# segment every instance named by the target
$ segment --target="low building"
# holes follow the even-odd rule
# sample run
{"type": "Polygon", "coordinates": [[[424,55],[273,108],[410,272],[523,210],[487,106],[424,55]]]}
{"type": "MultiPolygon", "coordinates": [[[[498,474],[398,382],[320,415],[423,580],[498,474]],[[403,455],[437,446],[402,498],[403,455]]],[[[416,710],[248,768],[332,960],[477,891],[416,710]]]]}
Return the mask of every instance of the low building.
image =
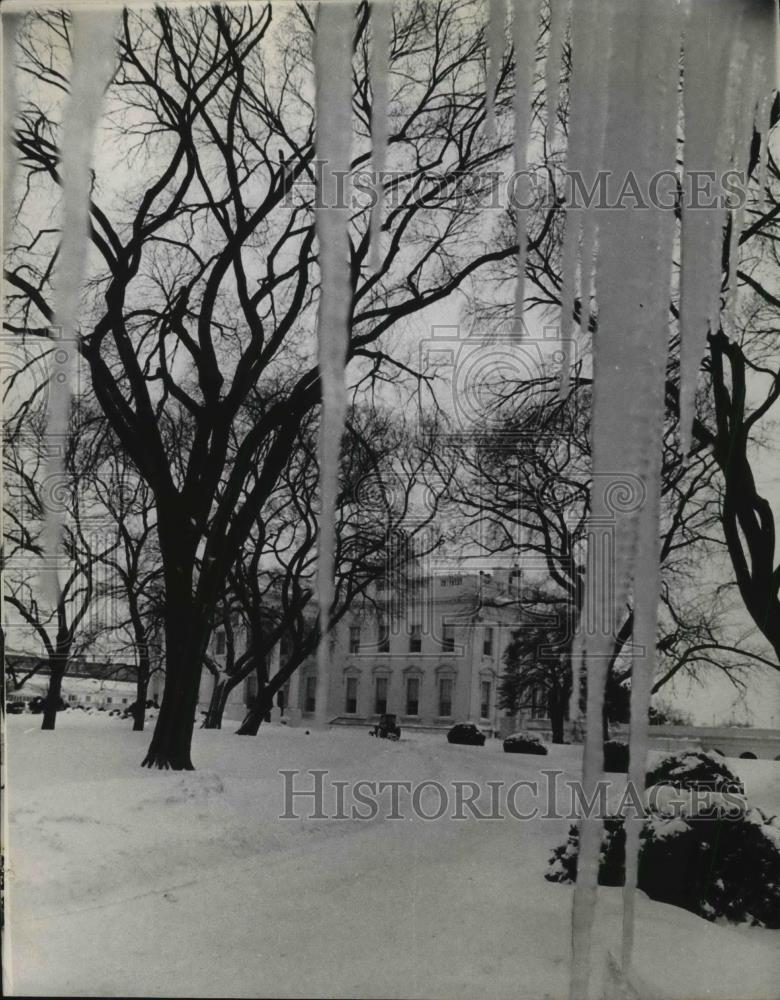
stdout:
{"type": "MultiPolygon", "coordinates": [[[[62,700],[69,706],[102,709],[109,711],[115,709],[123,711],[135,702],[136,686],[133,682],[109,679],[66,675],[62,682],[61,693],[62,700]]],[[[13,690],[7,690],[6,699],[8,704],[19,704],[26,705],[34,699],[45,697],[48,690],[49,679],[46,674],[36,673],[25,681],[21,687],[13,690]]]]}

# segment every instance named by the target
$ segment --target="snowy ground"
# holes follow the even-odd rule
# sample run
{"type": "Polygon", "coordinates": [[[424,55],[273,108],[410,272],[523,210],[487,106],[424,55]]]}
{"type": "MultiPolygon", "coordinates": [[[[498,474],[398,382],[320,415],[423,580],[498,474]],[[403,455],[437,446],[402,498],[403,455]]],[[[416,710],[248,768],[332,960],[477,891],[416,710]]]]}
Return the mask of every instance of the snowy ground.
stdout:
{"type": "MultiPolygon", "coordinates": [[[[278,819],[284,808],[284,786],[279,769],[329,769],[328,780],[497,780],[538,779],[541,768],[559,768],[573,779],[579,771],[579,749],[555,746],[546,758],[504,755],[497,740],[483,748],[449,747],[443,736],[419,735],[395,744],[370,739],[364,730],[317,732],[264,726],[257,738],[237,738],[231,731],[195,733],[195,774],[144,772],[138,766],[150,735],[130,732],[126,721],[66,713],[60,716],[56,733],[42,733],[31,716],[10,717],[8,734],[10,845],[8,881],[12,994],[26,995],[528,998],[564,997],[568,985],[570,887],[547,883],[543,877],[549,852],[566,837],[567,820],[426,820],[411,818],[408,798],[401,794],[402,820],[278,819]]],[[[636,970],[647,997],[777,998],[780,973],[777,932],[713,925],[684,911],[640,898],[636,970]]],[[[780,763],[737,760],[751,802],[780,812],[780,763]]],[[[605,941],[617,941],[620,891],[601,889],[593,995],[598,997],[605,941]]],[[[422,800],[427,811],[435,809],[436,797],[422,800]]]]}

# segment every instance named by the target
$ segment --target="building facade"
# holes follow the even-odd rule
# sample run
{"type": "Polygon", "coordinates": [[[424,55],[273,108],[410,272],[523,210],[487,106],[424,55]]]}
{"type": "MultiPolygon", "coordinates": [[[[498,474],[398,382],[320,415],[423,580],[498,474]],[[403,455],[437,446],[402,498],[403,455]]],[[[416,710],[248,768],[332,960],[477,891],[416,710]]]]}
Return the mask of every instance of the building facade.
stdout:
{"type": "MultiPolygon", "coordinates": [[[[327,697],[327,717],[330,724],[370,726],[384,713],[394,713],[403,727],[446,729],[456,722],[472,721],[485,731],[496,734],[508,728],[499,705],[499,687],[504,651],[517,620],[508,575],[447,570],[404,582],[403,588],[376,586],[333,630],[331,671],[324,693],[318,693],[315,657],[306,660],[285,685],[282,705],[273,709],[272,720],[304,725],[314,720],[318,696],[327,697]]],[[[225,719],[241,719],[256,692],[256,678],[249,677],[232,691],[225,710],[225,719]]],[[[225,663],[226,641],[218,629],[213,637],[209,655],[216,664],[225,663]]],[[[203,671],[199,710],[206,711],[215,681],[211,672],[203,671]]],[[[270,657],[269,676],[273,677],[286,657],[277,647],[270,657]]],[[[544,715],[541,700],[532,712],[544,715]]]]}

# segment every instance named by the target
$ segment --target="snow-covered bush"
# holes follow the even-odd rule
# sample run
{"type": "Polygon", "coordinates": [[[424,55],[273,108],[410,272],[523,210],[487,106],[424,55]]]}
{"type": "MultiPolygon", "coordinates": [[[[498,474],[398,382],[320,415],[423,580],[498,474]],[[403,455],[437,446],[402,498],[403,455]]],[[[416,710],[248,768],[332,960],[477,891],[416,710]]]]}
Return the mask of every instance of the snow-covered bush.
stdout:
{"type": "MultiPolygon", "coordinates": [[[[734,819],[723,815],[710,818],[672,816],[651,812],[642,827],[637,885],[651,898],[684,908],[709,920],[724,919],[780,929],[780,826],[774,818],[753,807],[734,819]]],[[[625,858],[625,833],[623,817],[610,817],[605,821],[600,858],[599,884],[617,887],[623,883],[625,858]]],[[[572,826],[566,843],[554,850],[546,877],[551,882],[572,882],[577,878],[578,830],[572,826]]]]}
{"type": "Polygon", "coordinates": [[[504,752],[543,755],[548,753],[547,747],[539,736],[533,733],[524,732],[520,732],[508,736],[503,742],[503,746],[504,752]]]}
{"type": "Polygon", "coordinates": [[[698,750],[687,750],[669,755],[663,759],[646,774],[646,787],[662,784],[671,785],[680,789],[695,789],[744,794],[744,786],[740,780],[715,753],[698,750]]]}

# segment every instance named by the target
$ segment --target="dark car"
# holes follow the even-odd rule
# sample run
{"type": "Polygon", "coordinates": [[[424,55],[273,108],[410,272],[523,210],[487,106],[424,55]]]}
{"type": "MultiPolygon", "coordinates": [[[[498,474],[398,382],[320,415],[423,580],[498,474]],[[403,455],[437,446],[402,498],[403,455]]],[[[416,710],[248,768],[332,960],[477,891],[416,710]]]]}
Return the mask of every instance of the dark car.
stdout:
{"type": "Polygon", "coordinates": [[[450,744],[455,744],[475,746],[484,746],[486,739],[485,734],[481,732],[475,724],[469,723],[457,724],[451,728],[447,735],[447,739],[450,744]]]}
{"type": "Polygon", "coordinates": [[[376,737],[399,741],[401,734],[401,729],[398,725],[396,715],[391,713],[384,713],[380,717],[376,726],[370,730],[370,735],[376,737]]]}
{"type": "Polygon", "coordinates": [[[503,748],[505,753],[516,753],[546,755],[548,752],[547,748],[539,736],[533,733],[521,732],[508,736],[503,742],[503,748]]]}
{"type": "Polygon", "coordinates": [[[6,709],[9,714],[23,714],[25,710],[24,702],[18,701],[12,701],[7,704],[6,709]]]}

